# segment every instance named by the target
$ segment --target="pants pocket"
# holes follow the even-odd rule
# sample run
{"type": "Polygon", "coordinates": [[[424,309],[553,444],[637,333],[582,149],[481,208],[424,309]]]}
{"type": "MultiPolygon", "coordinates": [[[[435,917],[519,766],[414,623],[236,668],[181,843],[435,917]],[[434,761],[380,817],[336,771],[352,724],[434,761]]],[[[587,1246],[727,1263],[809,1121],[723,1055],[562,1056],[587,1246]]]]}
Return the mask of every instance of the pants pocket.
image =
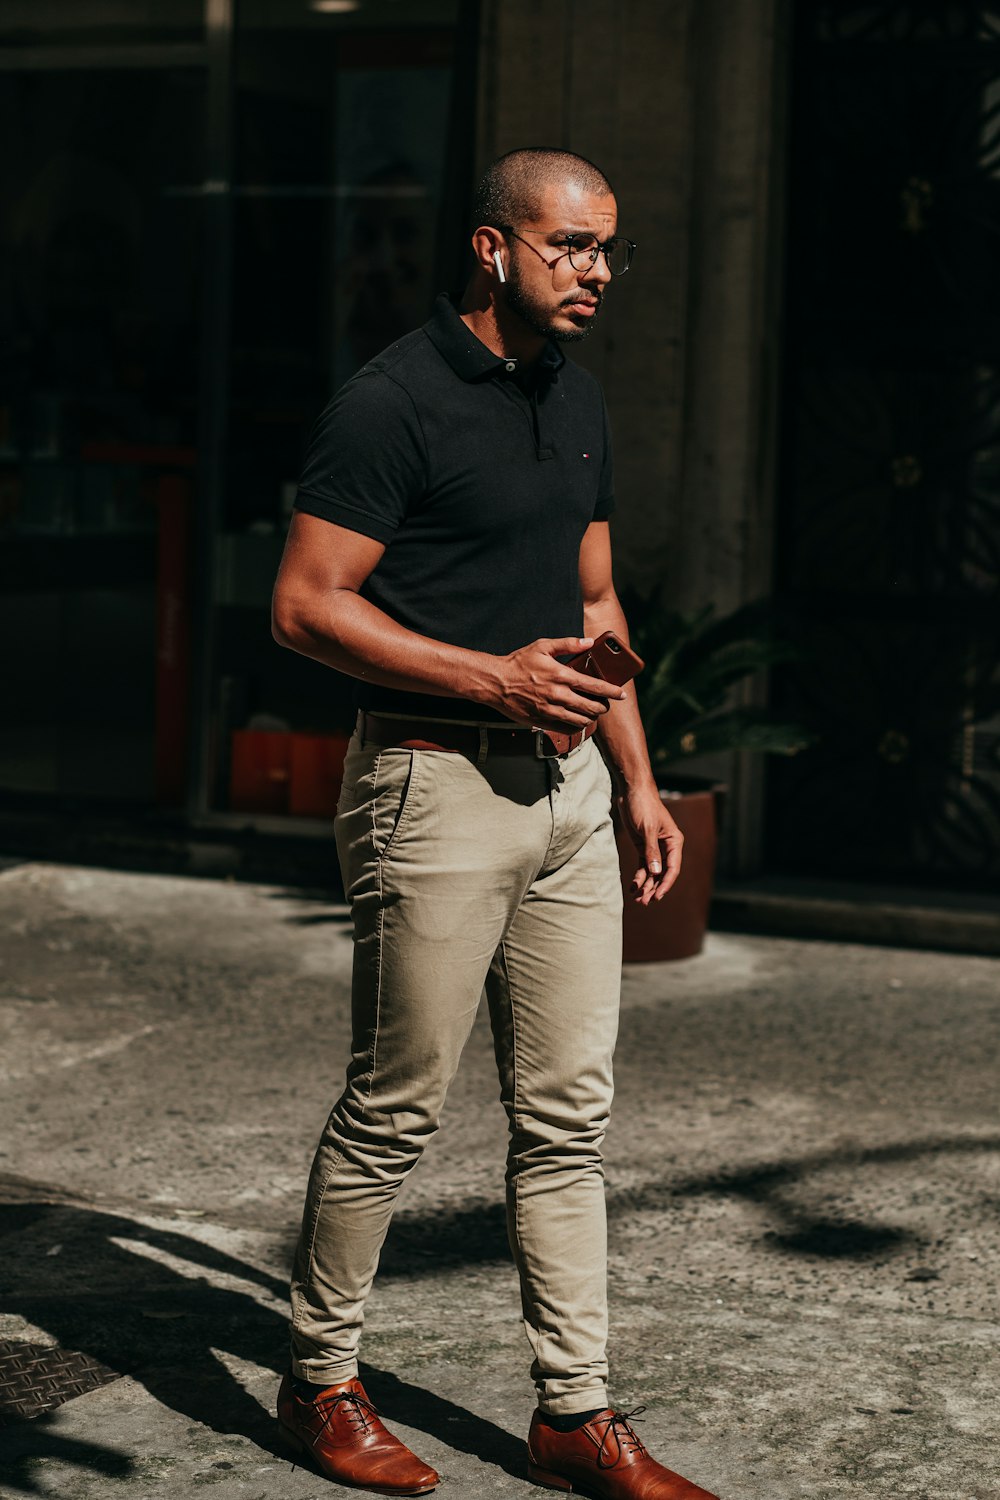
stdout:
{"type": "Polygon", "coordinates": [[[383,859],[399,841],[410,818],[419,776],[420,756],[412,750],[390,749],[380,752],[375,771],[374,799],[372,807],[373,841],[377,855],[383,859]]]}

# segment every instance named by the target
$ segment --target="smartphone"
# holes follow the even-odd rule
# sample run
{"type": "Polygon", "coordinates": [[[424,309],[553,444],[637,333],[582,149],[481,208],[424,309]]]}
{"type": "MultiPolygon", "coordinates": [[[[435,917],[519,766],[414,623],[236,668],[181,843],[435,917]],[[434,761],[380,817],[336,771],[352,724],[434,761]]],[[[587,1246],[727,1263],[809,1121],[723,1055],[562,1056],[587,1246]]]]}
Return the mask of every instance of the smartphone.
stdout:
{"type": "Polygon", "coordinates": [[[592,647],[570,658],[565,664],[580,672],[597,677],[620,686],[624,685],[644,669],[644,661],[615,635],[614,631],[608,630],[596,638],[592,647]]]}

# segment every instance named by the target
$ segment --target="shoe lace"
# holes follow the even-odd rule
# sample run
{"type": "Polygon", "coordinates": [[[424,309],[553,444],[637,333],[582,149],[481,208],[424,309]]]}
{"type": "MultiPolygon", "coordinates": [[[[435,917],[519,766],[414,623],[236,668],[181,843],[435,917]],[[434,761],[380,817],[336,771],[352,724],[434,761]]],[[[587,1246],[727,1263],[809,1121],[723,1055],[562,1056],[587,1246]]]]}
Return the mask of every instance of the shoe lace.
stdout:
{"type": "Polygon", "coordinates": [[[355,1431],[366,1434],[369,1429],[369,1417],[378,1417],[378,1412],[374,1405],[366,1398],[354,1392],[348,1391],[340,1391],[328,1397],[324,1396],[317,1397],[312,1403],[315,1411],[323,1418],[320,1429],[321,1434],[331,1421],[339,1405],[344,1402],[348,1417],[355,1431]]]}
{"type": "Polygon", "coordinates": [[[594,1419],[593,1425],[597,1428],[604,1427],[597,1457],[598,1469],[610,1468],[617,1463],[623,1449],[629,1453],[642,1453],[646,1451],[642,1442],[631,1426],[632,1421],[639,1418],[647,1407],[642,1404],[629,1411],[612,1411],[609,1416],[594,1419]],[[610,1440],[613,1436],[614,1453],[610,1440]]]}

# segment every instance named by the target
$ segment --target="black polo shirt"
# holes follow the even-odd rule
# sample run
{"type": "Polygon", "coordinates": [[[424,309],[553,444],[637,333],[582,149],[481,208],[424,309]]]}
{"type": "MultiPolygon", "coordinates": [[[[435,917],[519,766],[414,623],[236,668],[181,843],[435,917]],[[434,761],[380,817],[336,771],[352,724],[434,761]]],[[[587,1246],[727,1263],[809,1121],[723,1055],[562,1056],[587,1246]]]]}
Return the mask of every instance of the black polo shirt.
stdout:
{"type": "MultiPolygon", "coordinates": [[[[523,374],[473,336],[448,298],[441,296],[427,325],[388,348],[342,387],[319,418],[311,438],[296,503],[298,509],[383,542],[387,547],[361,594],[409,630],[451,644],[502,656],[538,638],[582,635],[583,611],[579,577],[579,545],[590,522],[606,520],[613,510],[611,439],[599,383],[549,343],[535,366],[523,374]]],[[[437,696],[405,693],[359,681],[357,697],[360,708],[451,717],[492,717],[482,706],[437,696]]]]}

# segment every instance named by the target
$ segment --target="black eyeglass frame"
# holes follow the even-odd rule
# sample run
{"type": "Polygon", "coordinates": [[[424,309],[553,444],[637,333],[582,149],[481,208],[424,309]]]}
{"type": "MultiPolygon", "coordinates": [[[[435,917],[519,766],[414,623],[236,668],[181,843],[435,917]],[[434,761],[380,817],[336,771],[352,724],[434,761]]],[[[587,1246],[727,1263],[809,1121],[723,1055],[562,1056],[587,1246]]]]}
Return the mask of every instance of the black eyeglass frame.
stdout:
{"type": "MultiPolygon", "coordinates": [[[[637,247],[636,243],[625,237],[617,235],[602,243],[595,236],[581,233],[567,235],[565,239],[556,243],[552,248],[565,247],[563,254],[568,257],[574,270],[581,271],[592,268],[596,263],[598,256],[603,253],[609,273],[613,276],[622,276],[629,270],[637,247]],[[617,271],[612,267],[610,257],[620,243],[627,247],[626,261],[622,269],[617,271]],[[577,253],[584,255],[586,264],[579,266],[574,258],[573,240],[592,239],[595,243],[586,250],[577,249],[577,253]]],[[[491,226],[505,234],[509,234],[528,246],[544,261],[546,257],[511,225],[496,224],[491,226]]],[[[564,256],[556,256],[556,261],[545,261],[551,266],[564,256]]]]}

